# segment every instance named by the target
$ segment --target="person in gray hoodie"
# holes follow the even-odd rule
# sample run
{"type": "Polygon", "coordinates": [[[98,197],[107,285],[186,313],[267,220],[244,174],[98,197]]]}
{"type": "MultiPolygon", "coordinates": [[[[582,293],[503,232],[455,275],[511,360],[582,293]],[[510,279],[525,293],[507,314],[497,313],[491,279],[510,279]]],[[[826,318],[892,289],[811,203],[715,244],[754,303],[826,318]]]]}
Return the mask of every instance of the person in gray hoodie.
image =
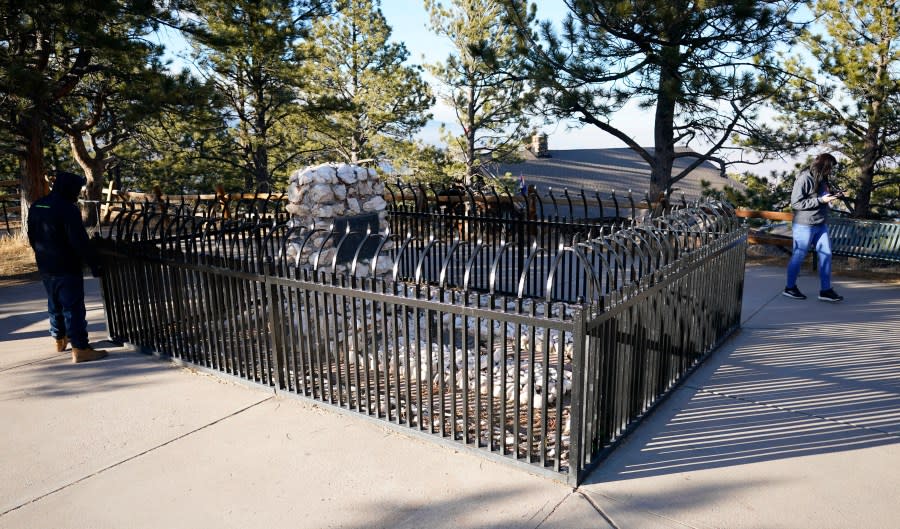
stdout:
{"type": "Polygon", "coordinates": [[[802,263],[809,250],[814,248],[817,253],[820,284],[819,300],[830,302],[839,302],[844,298],[836,293],[831,286],[831,262],[832,254],[827,224],[829,204],[841,197],[843,193],[833,192],[828,180],[838,161],[830,154],[825,153],[818,155],[811,165],[800,172],[794,184],[791,197],[791,205],[794,212],[793,225],[793,252],[787,268],[787,280],[783,295],[793,299],[806,299],[796,284],[802,263]]]}

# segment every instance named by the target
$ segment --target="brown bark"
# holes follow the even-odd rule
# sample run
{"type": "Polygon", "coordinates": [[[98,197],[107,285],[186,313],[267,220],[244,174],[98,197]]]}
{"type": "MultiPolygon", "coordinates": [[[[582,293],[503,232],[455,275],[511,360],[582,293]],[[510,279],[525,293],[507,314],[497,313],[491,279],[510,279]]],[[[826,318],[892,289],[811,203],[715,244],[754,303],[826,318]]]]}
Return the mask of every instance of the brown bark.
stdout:
{"type": "Polygon", "coordinates": [[[92,157],[85,146],[83,137],[79,134],[69,135],[69,140],[75,159],[84,172],[87,180],[86,189],[86,198],[88,202],[82,206],[82,220],[84,225],[90,227],[96,226],[99,221],[99,202],[102,198],[102,191],[105,181],[105,173],[109,160],[103,151],[98,152],[92,157]]]}
{"type": "Polygon", "coordinates": [[[21,131],[26,147],[24,156],[20,158],[21,178],[21,232],[23,237],[27,236],[27,220],[29,207],[36,201],[49,193],[49,185],[46,179],[44,165],[43,122],[37,112],[33,112],[23,118],[21,122],[21,131]]]}
{"type": "Polygon", "coordinates": [[[880,105],[875,102],[872,107],[868,128],[863,139],[863,155],[859,162],[859,169],[857,194],[854,200],[854,205],[852,216],[858,218],[870,217],[871,199],[876,164],[879,157],[879,142],[878,138],[881,132],[880,128],[877,124],[880,105]]]}
{"type": "Polygon", "coordinates": [[[466,166],[465,185],[470,186],[475,182],[475,170],[477,163],[476,161],[475,140],[476,129],[475,124],[475,89],[474,85],[469,85],[468,90],[468,102],[466,112],[466,126],[464,131],[466,140],[466,150],[465,157],[467,168],[466,166]]]}
{"type": "Polygon", "coordinates": [[[675,108],[677,97],[681,90],[681,82],[677,75],[675,67],[671,68],[665,64],[678,64],[677,50],[667,50],[669,55],[673,55],[661,68],[658,86],[658,96],[656,108],[654,128],[654,161],[651,165],[651,179],[649,191],[649,196],[668,195],[670,191],[669,187],[674,157],[674,130],[675,108]]]}

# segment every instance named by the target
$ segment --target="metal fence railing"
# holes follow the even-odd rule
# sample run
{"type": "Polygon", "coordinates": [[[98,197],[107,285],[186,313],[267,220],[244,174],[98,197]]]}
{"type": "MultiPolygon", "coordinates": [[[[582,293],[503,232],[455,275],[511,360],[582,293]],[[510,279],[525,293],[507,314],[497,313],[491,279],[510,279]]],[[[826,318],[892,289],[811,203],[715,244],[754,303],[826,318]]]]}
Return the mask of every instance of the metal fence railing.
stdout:
{"type": "Polygon", "coordinates": [[[306,244],[303,229],[265,216],[219,219],[136,210],[121,214],[99,242],[106,266],[101,285],[111,337],[289,393],[367,415],[577,484],[636,421],[739,325],[746,234],[727,205],[703,202],[631,226],[567,224],[558,230],[526,224],[495,241],[484,234],[501,231],[462,215],[395,217],[392,226],[407,223],[405,233],[369,234],[358,243],[377,241],[375,253],[349,261],[299,266],[289,257],[291,244],[306,244]],[[535,244],[542,229],[556,234],[546,247],[535,244]],[[373,262],[386,258],[392,266],[378,269],[373,262]]]}

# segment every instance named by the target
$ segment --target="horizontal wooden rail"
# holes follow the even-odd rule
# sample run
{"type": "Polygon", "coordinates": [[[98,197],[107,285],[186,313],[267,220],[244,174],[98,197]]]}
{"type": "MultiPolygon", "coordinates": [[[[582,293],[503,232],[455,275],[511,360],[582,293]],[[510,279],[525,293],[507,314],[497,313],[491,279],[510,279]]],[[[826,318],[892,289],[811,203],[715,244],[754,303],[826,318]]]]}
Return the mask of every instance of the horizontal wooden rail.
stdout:
{"type": "Polygon", "coordinates": [[[737,209],[735,212],[735,216],[742,218],[757,218],[769,220],[784,221],[793,221],[794,214],[790,212],[761,211],[741,209],[737,209]]]}
{"type": "Polygon", "coordinates": [[[766,234],[755,232],[750,232],[748,235],[748,244],[763,244],[774,245],[788,248],[792,248],[793,242],[792,237],[766,234]]]}

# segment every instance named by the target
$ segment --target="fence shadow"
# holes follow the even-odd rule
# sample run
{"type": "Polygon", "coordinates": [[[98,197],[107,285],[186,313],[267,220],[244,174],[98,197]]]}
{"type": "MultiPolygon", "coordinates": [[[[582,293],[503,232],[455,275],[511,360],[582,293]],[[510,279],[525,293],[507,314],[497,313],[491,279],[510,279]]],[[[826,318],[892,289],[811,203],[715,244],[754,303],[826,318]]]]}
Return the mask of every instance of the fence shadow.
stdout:
{"type": "Polygon", "coordinates": [[[838,313],[827,307],[822,318],[793,309],[794,321],[782,319],[777,325],[767,318],[778,312],[780,300],[773,303],[773,311],[755,319],[702,370],[673,397],[671,404],[658,411],[656,418],[645,423],[623,450],[613,456],[586,480],[588,484],[632,479],[888,445],[900,442],[900,353],[891,339],[900,320],[900,303],[881,295],[894,296],[897,291],[875,288],[876,297],[863,300],[843,325],[823,325],[821,320],[839,320],[838,313]],[[763,320],[761,326],[752,326],[756,320],[763,320]]]}

